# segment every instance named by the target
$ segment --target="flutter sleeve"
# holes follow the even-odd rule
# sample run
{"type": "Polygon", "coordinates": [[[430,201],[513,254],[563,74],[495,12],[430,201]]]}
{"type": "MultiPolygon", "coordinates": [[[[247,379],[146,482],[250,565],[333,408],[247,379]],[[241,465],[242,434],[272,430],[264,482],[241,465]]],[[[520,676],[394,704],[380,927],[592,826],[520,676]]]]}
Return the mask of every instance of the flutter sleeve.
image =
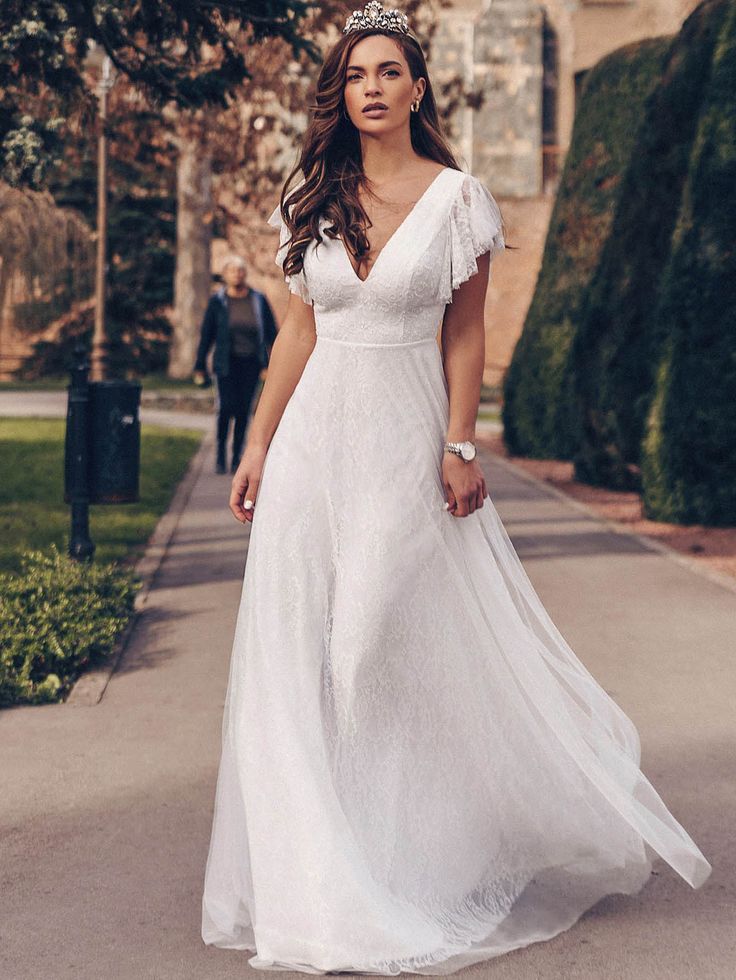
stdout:
{"type": "MultiPolygon", "coordinates": [[[[277,205],[267,220],[268,224],[280,231],[280,239],[275,258],[275,262],[282,270],[284,264],[290,238],[290,232],[280,213],[280,206],[277,205]]],[[[312,301],[309,291],[304,270],[294,275],[283,275],[290,291],[299,295],[305,304],[310,305],[312,301]]]]}
{"type": "Polygon", "coordinates": [[[450,219],[449,262],[446,263],[441,291],[443,300],[446,304],[452,301],[452,292],[478,272],[477,258],[490,250],[492,259],[505,249],[500,210],[495,200],[483,182],[472,174],[466,174],[456,193],[450,209],[450,219]]]}

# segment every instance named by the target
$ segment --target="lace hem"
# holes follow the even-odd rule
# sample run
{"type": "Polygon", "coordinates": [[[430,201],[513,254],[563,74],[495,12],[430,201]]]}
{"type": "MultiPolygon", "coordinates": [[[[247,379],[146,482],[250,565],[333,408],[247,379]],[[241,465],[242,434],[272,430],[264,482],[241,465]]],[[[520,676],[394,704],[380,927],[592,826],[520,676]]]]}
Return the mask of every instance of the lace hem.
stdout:
{"type": "Polygon", "coordinates": [[[492,259],[505,248],[500,209],[492,195],[483,182],[472,174],[466,174],[452,204],[450,212],[450,254],[441,286],[441,298],[444,303],[452,302],[453,291],[478,272],[477,258],[490,250],[492,259]]]}

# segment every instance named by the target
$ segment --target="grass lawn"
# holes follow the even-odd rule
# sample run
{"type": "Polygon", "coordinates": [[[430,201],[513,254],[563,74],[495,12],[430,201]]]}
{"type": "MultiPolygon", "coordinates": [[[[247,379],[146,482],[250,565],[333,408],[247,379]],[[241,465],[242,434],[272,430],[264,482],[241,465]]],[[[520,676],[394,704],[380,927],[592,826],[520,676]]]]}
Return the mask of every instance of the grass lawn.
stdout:
{"type": "MultiPolygon", "coordinates": [[[[63,499],[64,420],[14,419],[2,418],[0,422],[0,572],[19,570],[19,552],[28,549],[45,549],[54,542],[64,554],[68,545],[70,509],[63,499]]],[[[159,518],[165,510],[191,457],[201,441],[202,433],[191,430],[174,430],[144,425],[142,429],[140,499],[137,504],[117,505],[95,505],[90,508],[90,532],[96,546],[95,559],[102,562],[127,559],[132,562],[140,555],[159,518]]]]}
{"type": "Polygon", "coordinates": [[[68,375],[63,377],[50,377],[34,381],[0,381],[0,391],[8,391],[12,392],[17,391],[50,391],[65,390],[70,381],[68,375]]]}

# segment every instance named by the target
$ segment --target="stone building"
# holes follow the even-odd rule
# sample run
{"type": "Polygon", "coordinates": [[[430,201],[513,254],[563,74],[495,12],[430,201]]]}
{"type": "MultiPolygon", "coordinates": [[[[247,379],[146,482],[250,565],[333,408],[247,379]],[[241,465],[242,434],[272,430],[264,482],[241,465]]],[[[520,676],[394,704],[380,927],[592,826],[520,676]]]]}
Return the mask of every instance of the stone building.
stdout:
{"type": "Polygon", "coordinates": [[[629,42],[677,31],[688,14],[697,6],[697,0],[457,0],[444,13],[434,40],[430,68],[435,85],[458,73],[479,98],[478,108],[463,107],[450,120],[450,137],[464,167],[484,179],[502,206],[508,241],[517,248],[498,258],[489,291],[487,313],[488,335],[485,381],[498,385],[520,334],[537,277],[545,237],[559,175],[570,140],[577,97],[586,72],[605,55],[629,42]]]}

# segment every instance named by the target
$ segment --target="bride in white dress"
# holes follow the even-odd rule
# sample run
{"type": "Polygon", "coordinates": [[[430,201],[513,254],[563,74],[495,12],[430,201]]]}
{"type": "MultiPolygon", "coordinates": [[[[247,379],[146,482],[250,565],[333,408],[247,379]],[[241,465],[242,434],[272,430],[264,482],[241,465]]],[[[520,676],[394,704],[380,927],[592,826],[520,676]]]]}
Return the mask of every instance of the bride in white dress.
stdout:
{"type": "Polygon", "coordinates": [[[254,969],[337,972],[445,974],[569,929],[585,910],[609,893],[635,894],[645,885],[658,854],[695,889],[707,879],[711,866],[641,771],[637,728],[576,657],[542,606],[491,502],[472,445],[484,358],[483,307],[491,259],[504,245],[499,208],[481,180],[459,169],[442,135],[422,51],[401,15],[369,3],[326,56],[298,168],[303,178],[268,220],[282,232],[276,260],[284,269],[291,296],[229,502],[237,519],[252,523],[223,720],[221,758],[203,897],[202,937],[207,944],[250,952],[254,969]]]}

